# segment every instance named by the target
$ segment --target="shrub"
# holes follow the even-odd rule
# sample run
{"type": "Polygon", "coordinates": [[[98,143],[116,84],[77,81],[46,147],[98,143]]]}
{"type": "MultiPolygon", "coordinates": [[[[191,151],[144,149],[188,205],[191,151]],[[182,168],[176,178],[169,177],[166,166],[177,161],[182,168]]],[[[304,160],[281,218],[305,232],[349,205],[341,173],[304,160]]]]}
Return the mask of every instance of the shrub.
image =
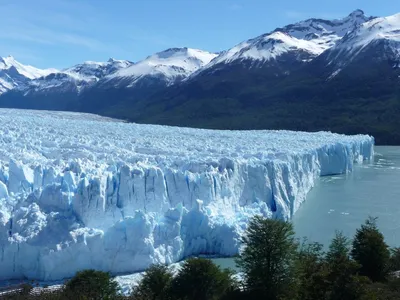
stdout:
{"type": "Polygon", "coordinates": [[[227,269],[223,270],[211,261],[206,259],[198,258],[190,258],[184,262],[182,268],[172,282],[171,291],[171,295],[172,299],[207,300],[219,299],[225,296],[229,292],[236,288],[236,283],[233,277],[233,273],[227,269]]]}
{"type": "Polygon", "coordinates": [[[85,271],[78,272],[72,279],[67,282],[64,292],[65,295],[76,297],[76,299],[113,299],[117,297],[118,293],[118,284],[111,278],[110,274],[105,272],[93,270],[83,270],[85,271]]]}
{"type": "Polygon", "coordinates": [[[154,300],[164,300],[169,299],[170,286],[173,278],[172,274],[169,270],[167,266],[161,265],[152,265],[145,273],[143,277],[138,286],[133,289],[132,296],[133,299],[154,300]]]}

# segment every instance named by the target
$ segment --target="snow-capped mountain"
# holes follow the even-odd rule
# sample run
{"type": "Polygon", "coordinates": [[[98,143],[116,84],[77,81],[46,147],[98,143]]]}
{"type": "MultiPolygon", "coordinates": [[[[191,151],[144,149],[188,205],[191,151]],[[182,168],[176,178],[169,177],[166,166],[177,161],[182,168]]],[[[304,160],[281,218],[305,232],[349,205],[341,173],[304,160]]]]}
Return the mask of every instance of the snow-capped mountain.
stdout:
{"type": "Polygon", "coordinates": [[[353,31],[357,27],[366,22],[375,18],[376,17],[367,17],[362,10],[356,10],[346,17],[342,19],[336,20],[310,19],[286,26],[285,27],[274,30],[284,32],[296,38],[313,41],[319,45],[329,48],[349,32],[353,31]]]}
{"type": "Polygon", "coordinates": [[[45,76],[40,77],[26,83],[26,84],[19,87],[17,89],[26,95],[31,93],[44,92],[58,92],[73,91],[79,93],[82,89],[95,83],[104,77],[123,68],[126,68],[133,64],[132,62],[121,60],[110,59],[106,62],[98,62],[88,61],[60,71],[53,72],[45,76]]]}
{"type": "Polygon", "coordinates": [[[0,57],[0,69],[4,70],[14,68],[18,71],[18,73],[26,77],[26,78],[33,79],[49,74],[49,73],[57,71],[56,69],[39,69],[28,65],[24,65],[19,62],[15,60],[15,58],[11,56],[8,56],[4,58],[0,57]]]}
{"type": "Polygon", "coordinates": [[[141,100],[147,99],[155,93],[163,90],[170,86],[175,85],[188,77],[193,73],[206,65],[218,55],[216,54],[196,49],[186,48],[172,48],[152,55],[126,68],[123,68],[103,78],[82,93],[79,100],[80,104],[79,110],[88,111],[92,111],[94,105],[98,111],[108,110],[112,107],[118,106],[121,102],[137,102],[141,100]]]}
{"type": "Polygon", "coordinates": [[[285,53],[292,51],[298,51],[306,53],[313,57],[317,56],[325,50],[325,48],[311,41],[298,39],[284,32],[277,31],[242,43],[219,55],[212,63],[206,67],[209,68],[216,64],[223,63],[228,64],[238,60],[268,61],[269,60],[274,59],[285,53]]]}
{"type": "Polygon", "coordinates": [[[165,82],[166,85],[171,85],[187,77],[194,72],[208,64],[213,59],[218,55],[216,54],[196,49],[186,48],[171,48],[150,56],[143,60],[126,68],[124,68],[104,78],[102,84],[109,83],[119,86],[123,85],[126,87],[131,88],[144,79],[157,79],[165,82]]]}
{"type": "Polygon", "coordinates": [[[96,81],[121,69],[126,68],[134,64],[132,62],[124,60],[118,60],[111,58],[106,62],[99,62],[87,61],[81,64],[76,65],[70,68],[63,70],[63,73],[69,74],[73,77],[79,78],[89,81],[93,80],[96,81]]]}
{"type": "Polygon", "coordinates": [[[43,74],[43,76],[22,81],[17,85],[2,95],[0,102],[3,107],[11,107],[37,109],[66,110],[76,109],[78,101],[78,97],[82,91],[97,83],[100,79],[110,74],[133,64],[132,62],[121,60],[110,59],[106,62],[96,62],[88,61],[63,70],[52,70],[43,74]]]}
{"type": "MultiPolygon", "coordinates": [[[[93,93],[95,93],[96,89],[103,90],[122,88],[130,89],[137,86],[145,94],[147,89],[162,88],[178,82],[187,77],[195,71],[209,63],[209,62],[218,55],[200,50],[188,48],[173,48],[154,54],[135,64],[129,61],[123,60],[110,59],[106,62],[97,62],[89,61],[58,71],[50,72],[36,72],[37,76],[31,76],[30,80],[22,81],[17,85],[12,86],[8,89],[14,88],[12,93],[5,96],[6,98],[27,97],[32,97],[37,98],[44,94],[46,98],[53,97],[55,102],[61,96],[67,95],[77,97],[84,91],[89,89],[84,98],[93,93]]],[[[9,102],[15,100],[6,100],[9,102]]],[[[50,98],[47,102],[51,102],[50,98]]]]}
{"type": "Polygon", "coordinates": [[[142,101],[127,101],[120,105],[119,110],[103,110],[99,112],[128,119],[135,122],[207,128],[230,129],[284,129],[311,131],[326,130],[345,133],[368,133],[374,135],[379,144],[400,144],[400,136],[397,129],[400,125],[400,95],[399,40],[398,15],[384,18],[367,17],[360,9],[340,20],[332,20],[311,19],[276,29],[271,32],[243,42],[221,54],[182,83],[168,88],[142,101]]]}
{"type": "Polygon", "coordinates": [[[274,31],[243,42],[228,50],[223,52],[209,64],[194,75],[206,70],[212,69],[216,65],[218,70],[225,65],[241,62],[252,66],[256,65],[261,66],[265,63],[278,58],[283,55],[292,54],[295,60],[305,62],[310,61],[325,51],[333,46],[347,33],[352,31],[365,22],[374,18],[365,16],[364,12],[360,10],[356,10],[348,16],[339,20],[334,20],[310,19],[283,27],[275,29],[274,31]]]}
{"type": "Polygon", "coordinates": [[[261,67],[267,63],[275,68],[273,72],[276,76],[290,73],[291,69],[310,61],[335,45],[349,32],[353,31],[362,24],[374,19],[371,17],[367,17],[362,10],[357,10],[341,20],[310,19],[283,27],[243,42],[226,51],[217,54],[190,48],[173,48],[154,54],[135,64],[128,61],[111,59],[106,62],[96,62],[88,61],[60,71],[54,70],[41,70],[18,63],[11,57],[4,60],[0,66],[0,70],[6,69],[6,73],[2,70],[0,78],[0,93],[17,87],[24,96],[34,93],[43,92],[61,93],[71,91],[78,93],[88,87],[105,89],[120,88],[150,87],[154,84],[164,86],[168,86],[188,78],[192,79],[200,74],[209,74],[222,68],[229,68],[230,65],[243,64],[245,69],[255,67],[261,67]],[[13,65],[19,72],[14,72],[13,65]]]}
{"type": "Polygon", "coordinates": [[[58,70],[55,69],[46,69],[42,70],[28,65],[24,65],[15,60],[11,55],[6,57],[0,57],[0,94],[12,89],[33,79],[34,79],[47,75],[58,70]]]}
{"type": "Polygon", "coordinates": [[[378,61],[382,60],[390,62],[394,68],[400,67],[400,13],[395,15],[387,17],[376,18],[364,23],[356,29],[347,34],[333,47],[327,52],[324,56],[330,66],[334,68],[332,76],[336,76],[345,67],[358,59],[364,58],[370,51],[375,54],[370,56],[370,60],[378,61]]]}

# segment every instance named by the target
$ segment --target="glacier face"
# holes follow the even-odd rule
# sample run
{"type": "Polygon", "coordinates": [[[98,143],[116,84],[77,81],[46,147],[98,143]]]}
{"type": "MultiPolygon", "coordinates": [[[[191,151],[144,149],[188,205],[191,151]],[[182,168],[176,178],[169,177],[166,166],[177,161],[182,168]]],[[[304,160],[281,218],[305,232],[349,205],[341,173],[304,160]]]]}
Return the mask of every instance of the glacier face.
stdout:
{"type": "Polygon", "coordinates": [[[0,280],[16,278],[31,278],[43,280],[56,280],[72,276],[79,269],[94,268],[115,273],[142,271],[151,263],[172,263],[190,255],[202,254],[233,255],[238,252],[239,238],[251,216],[261,214],[267,217],[290,219],[299,207],[319,176],[344,173],[352,170],[354,163],[373,157],[373,138],[365,135],[348,136],[324,132],[312,133],[281,131],[219,131],[148,125],[130,124],[93,115],[73,113],[0,109],[0,280]]]}

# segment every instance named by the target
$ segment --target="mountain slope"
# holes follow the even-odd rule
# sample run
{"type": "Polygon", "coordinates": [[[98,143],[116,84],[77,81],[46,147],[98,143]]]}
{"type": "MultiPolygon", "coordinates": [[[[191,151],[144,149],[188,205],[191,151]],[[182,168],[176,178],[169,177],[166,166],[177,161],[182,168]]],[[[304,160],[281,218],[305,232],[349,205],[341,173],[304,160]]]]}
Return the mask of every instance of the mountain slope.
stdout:
{"type": "Polygon", "coordinates": [[[24,65],[15,60],[11,55],[7,57],[0,57],[0,95],[5,92],[12,89],[33,79],[48,75],[52,72],[57,71],[54,69],[50,69],[44,70],[33,67],[32,66],[24,65]]]}
{"type": "Polygon", "coordinates": [[[84,90],[97,82],[102,78],[115,72],[123,68],[127,68],[134,63],[128,61],[111,59],[106,62],[96,62],[88,61],[60,71],[55,70],[49,74],[23,82],[6,93],[0,98],[0,105],[3,107],[9,107],[39,109],[72,110],[76,110],[78,106],[78,96],[84,90]]]}
{"type": "Polygon", "coordinates": [[[145,77],[162,78],[168,86],[187,77],[194,72],[207,64],[218,55],[197,49],[185,48],[174,48],[160,52],[148,57],[144,60],[137,63],[129,67],[116,72],[105,78],[103,83],[116,83],[119,81],[131,81],[126,87],[132,87],[145,77]]]}
{"type": "Polygon", "coordinates": [[[285,26],[286,27],[276,29],[276,31],[281,31],[299,39],[312,40],[316,41],[319,44],[325,44],[329,47],[334,45],[336,41],[340,40],[343,36],[352,31],[357,27],[362,24],[375,18],[366,16],[362,10],[356,10],[344,18],[337,20],[326,20],[313,18],[293,24],[285,26]]]}
{"type": "Polygon", "coordinates": [[[399,67],[400,59],[400,13],[398,14],[384,18],[377,18],[363,24],[355,30],[348,34],[325,54],[331,68],[334,68],[333,77],[344,68],[356,60],[360,60],[363,54],[375,48],[374,52],[378,55],[369,57],[375,60],[392,62],[394,68],[399,67]]]}
{"type": "MultiPolygon", "coordinates": [[[[371,19],[365,16],[362,11],[357,11],[342,20],[327,21],[316,19],[311,19],[291,25],[243,42],[228,50],[221,53],[213,59],[204,62],[203,66],[199,65],[191,69],[193,73],[177,85],[171,86],[168,75],[171,70],[163,71],[167,64],[160,64],[159,56],[167,60],[171,57],[181,56],[182,50],[176,49],[168,50],[160,55],[151,56],[146,60],[105,78],[82,95],[80,102],[82,111],[94,112],[134,120],[139,120],[143,118],[151,122],[159,119],[151,117],[158,110],[146,107],[152,107],[152,102],[160,100],[162,106],[179,106],[182,101],[196,101],[202,97],[221,98],[242,98],[242,90],[258,89],[260,85],[273,86],[296,70],[307,64],[333,45],[348,31],[371,19]],[[103,86],[103,82],[109,83],[103,86]]],[[[180,70],[179,65],[175,64],[176,70],[180,70]]],[[[184,79],[189,73],[179,77],[184,79]]],[[[179,121],[172,124],[180,124],[179,121]]]]}
{"type": "MultiPolygon", "coordinates": [[[[300,63],[292,53],[298,53],[298,48],[262,62],[257,68],[248,67],[246,60],[241,60],[218,62],[218,58],[183,84],[171,88],[156,95],[150,99],[122,109],[116,112],[111,110],[106,113],[119,115],[137,122],[199,127],[233,129],[288,129],[312,131],[317,130],[329,130],[346,133],[369,133],[374,135],[380,144],[400,144],[400,135],[397,129],[400,125],[400,72],[398,55],[400,48],[398,41],[398,15],[385,18],[368,19],[364,24],[348,21],[355,25],[354,29],[336,41],[334,45],[306,63],[300,63]]],[[[356,16],[358,21],[360,15],[354,13],[347,18],[356,16]]],[[[303,36],[310,36],[303,31],[303,36]]],[[[346,31],[341,29],[341,35],[346,31]]]]}
{"type": "Polygon", "coordinates": [[[70,75],[74,77],[79,77],[88,81],[97,81],[104,77],[109,75],[122,69],[128,68],[133,65],[133,63],[125,60],[118,60],[111,58],[106,62],[99,62],[87,61],[81,64],[76,65],[70,68],[64,70],[62,72],[70,75]]]}
{"type": "Polygon", "coordinates": [[[213,59],[217,56],[216,54],[196,49],[186,48],[173,48],[154,54],[139,62],[103,78],[97,84],[83,92],[79,99],[80,103],[79,110],[93,112],[94,108],[98,112],[119,106],[124,107],[130,103],[148,98],[156,92],[178,83],[185,79],[193,73],[209,63],[213,59]]]}
{"type": "Polygon", "coordinates": [[[270,61],[288,53],[302,53],[306,55],[300,57],[299,61],[309,61],[333,46],[348,32],[353,30],[363,23],[374,18],[372,17],[367,17],[362,10],[357,10],[341,20],[331,20],[311,19],[286,26],[282,28],[278,28],[271,32],[243,42],[228,50],[223,52],[209,64],[198,73],[204,72],[211,73],[213,68],[221,68],[223,64],[231,64],[237,61],[244,62],[245,65],[256,65],[261,66],[266,62],[270,61]]]}
{"type": "Polygon", "coordinates": [[[69,88],[74,90],[79,93],[82,89],[95,83],[106,76],[118,71],[119,70],[130,66],[134,63],[122,60],[109,59],[107,62],[96,62],[88,61],[60,71],[52,73],[47,76],[41,77],[18,89],[27,93],[43,91],[48,92],[62,92],[69,88]]]}

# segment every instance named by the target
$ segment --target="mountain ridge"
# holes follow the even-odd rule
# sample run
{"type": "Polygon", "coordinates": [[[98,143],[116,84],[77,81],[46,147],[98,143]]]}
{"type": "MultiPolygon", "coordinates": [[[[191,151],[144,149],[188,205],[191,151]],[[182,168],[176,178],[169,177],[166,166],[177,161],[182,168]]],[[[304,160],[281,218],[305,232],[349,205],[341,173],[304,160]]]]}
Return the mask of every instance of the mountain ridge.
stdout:
{"type": "MultiPolygon", "coordinates": [[[[250,39],[217,54],[190,48],[171,48],[149,56],[141,61],[127,64],[111,72],[95,76],[91,72],[81,77],[88,80],[63,86],[54,90],[53,94],[32,93],[35,83],[47,83],[46,79],[33,79],[26,85],[14,88],[0,96],[0,106],[9,107],[85,111],[125,119],[136,122],[224,129],[266,129],[329,130],[346,133],[374,133],[379,143],[400,143],[400,137],[391,129],[400,125],[396,119],[400,106],[399,79],[400,55],[399,14],[387,17],[369,17],[361,10],[356,10],[341,20],[327,20],[313,18],[288,25],[250,39]],[[380,109],[379,104],[387,110],[380,109]]],[[[74,67],[50,77],[78,75],[78,80],[83,73],[74,67]]]]}

